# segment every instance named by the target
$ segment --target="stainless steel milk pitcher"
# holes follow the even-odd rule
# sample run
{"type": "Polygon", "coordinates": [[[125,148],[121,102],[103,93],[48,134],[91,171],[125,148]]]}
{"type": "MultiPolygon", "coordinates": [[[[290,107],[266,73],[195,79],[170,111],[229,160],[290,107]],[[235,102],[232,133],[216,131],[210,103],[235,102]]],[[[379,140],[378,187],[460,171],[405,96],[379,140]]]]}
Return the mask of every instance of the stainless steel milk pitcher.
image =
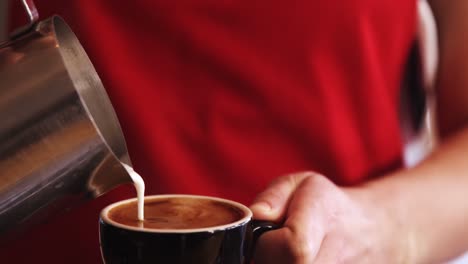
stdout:
{"type": "Polygon", "coordinates": [[[10,40],[0,45],[0,240],[7,237],[9,231],[18,230],[45,217],[49,217],[58,211],[64,210],[85,199],[95,197],[122,183],[132,181],[120,162],[130,164],[125,141],[117,118],[101,82],[91,63],[76,37],[63,20],[56,16],[43,21],[38,21],[38,15],[32,0],[23,0],[23,4],[30,18],[31,24],[13,33],[10,40]]]}

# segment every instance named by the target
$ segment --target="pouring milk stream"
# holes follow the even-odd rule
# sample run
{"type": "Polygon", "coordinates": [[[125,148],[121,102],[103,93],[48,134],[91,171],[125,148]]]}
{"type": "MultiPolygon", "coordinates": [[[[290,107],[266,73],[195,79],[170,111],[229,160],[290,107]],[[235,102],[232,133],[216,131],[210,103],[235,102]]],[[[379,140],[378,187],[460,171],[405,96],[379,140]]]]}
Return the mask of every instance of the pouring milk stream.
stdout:
{"type": "Polygon", "coordinates": [[[135,188],[136,188],[138,204],[138,220],[143,221],[144,219],[144,196],[145,186],[144,182],[142,178],[139,174],[135,172],[133,168],[123,163],[122,164],[127,171],[131,178],[134,183],[135,188]]]}

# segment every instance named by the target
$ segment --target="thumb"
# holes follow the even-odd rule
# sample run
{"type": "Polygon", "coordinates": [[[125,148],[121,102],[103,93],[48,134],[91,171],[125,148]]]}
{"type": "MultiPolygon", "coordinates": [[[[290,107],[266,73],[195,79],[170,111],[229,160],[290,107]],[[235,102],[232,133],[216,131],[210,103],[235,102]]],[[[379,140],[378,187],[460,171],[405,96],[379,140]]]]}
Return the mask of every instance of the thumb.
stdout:
{"type": "Polygon", "coordinates": [[[282,222],[286,214],[289,203],[295,191],[305,179],[316,174],[312,172],[301,172],[287,175],[274,180],[267,188],[256,197],[253,203],[250,207],[253,213],[255,219],[276,222],[282,222]]]}

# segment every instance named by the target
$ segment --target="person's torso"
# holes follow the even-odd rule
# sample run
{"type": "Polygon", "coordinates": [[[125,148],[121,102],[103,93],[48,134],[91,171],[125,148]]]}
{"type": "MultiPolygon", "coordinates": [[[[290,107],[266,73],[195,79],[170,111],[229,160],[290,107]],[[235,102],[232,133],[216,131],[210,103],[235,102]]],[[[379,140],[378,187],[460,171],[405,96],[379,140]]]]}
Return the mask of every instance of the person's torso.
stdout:
{"type": "MultiPolygon", "coordinates": [[[[399,0],[271,1],[261,0],[249,1],[189,0],[167,1],[95,1],[37,1],[38,9],[63,15],[78,35],[105,84],[123,128],[134,167],[145,179],[148,194],[167,193],[192,193],[225,197],[248,204],[271,180],[284,174],[305,170],[319,171],[341,185],[353,185],[400,166],[401,148],[398,114],[400,79],[415,32],[415,1],[399,0]]],[[[98,212],[101,202],[72,213],[98,212]]]]}

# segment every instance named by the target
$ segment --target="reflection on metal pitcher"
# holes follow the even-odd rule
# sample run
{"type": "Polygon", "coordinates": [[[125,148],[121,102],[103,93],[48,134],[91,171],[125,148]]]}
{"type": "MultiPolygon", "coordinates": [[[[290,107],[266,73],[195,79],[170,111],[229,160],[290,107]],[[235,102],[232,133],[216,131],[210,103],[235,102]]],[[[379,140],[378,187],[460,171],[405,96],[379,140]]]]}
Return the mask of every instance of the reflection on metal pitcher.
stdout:
{"type": "Polygon", "coordinates": [[[33,223],[58,211],[69,208],[81,200],[95,197],[122,183],[132,182],[121,163],[130,164],[125,141],[116,116],[100,80],[76,37],[61,18],[55,17],[33,24],[31,29],[0,45],[0,236],[22,228],[28,223],[33,223]]]}

